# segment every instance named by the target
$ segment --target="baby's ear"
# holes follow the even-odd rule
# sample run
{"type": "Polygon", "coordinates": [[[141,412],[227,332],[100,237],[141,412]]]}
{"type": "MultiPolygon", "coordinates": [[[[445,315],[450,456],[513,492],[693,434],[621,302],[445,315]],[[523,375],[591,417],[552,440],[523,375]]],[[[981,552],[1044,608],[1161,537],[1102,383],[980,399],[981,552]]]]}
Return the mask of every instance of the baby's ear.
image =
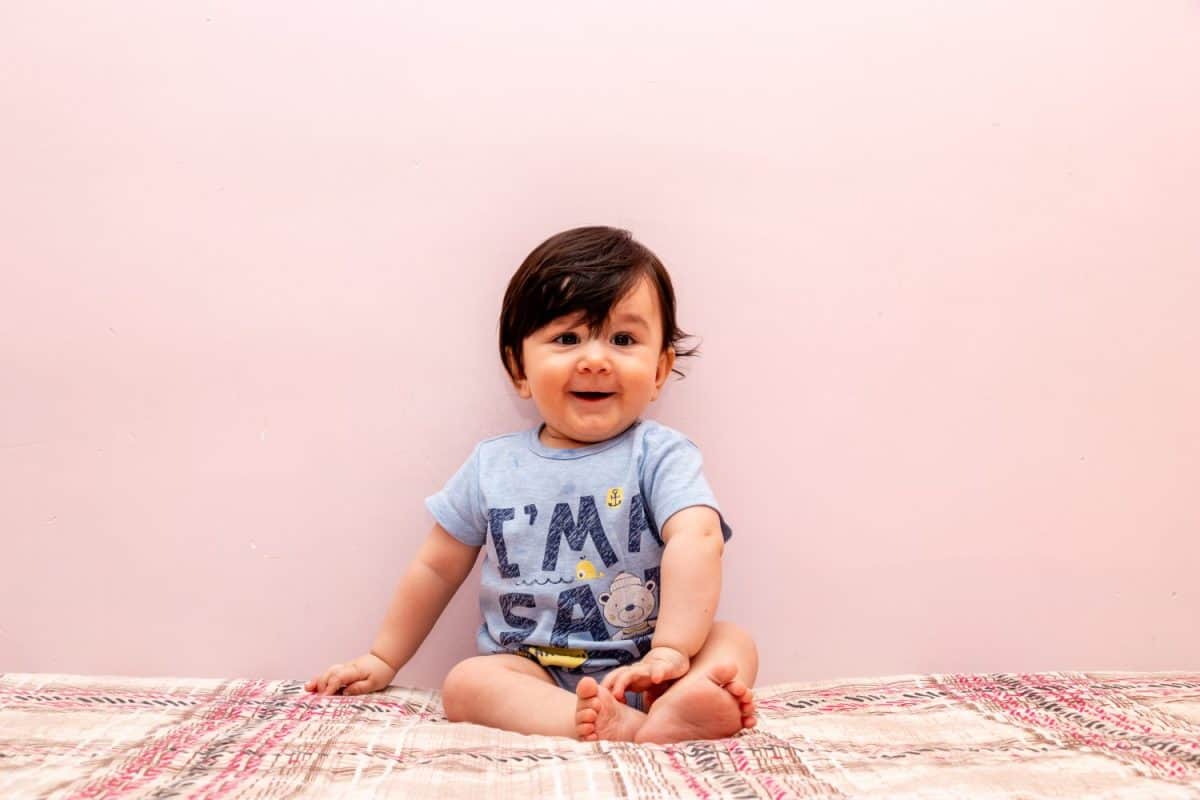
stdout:
{"type": "Polygon", "coordinates": [[[667,379],[670,375],[676,359],[676,353],[673,346],[668,346],[659,357],[656,369],[655,386],[655,392],[652,399],[656,399],[659,391],[665,383],[667,379]]]}
{"type": "Polygon", "coordinates": [[[531,393],[528,387],[528,380],[520,370],[516,362],[513,352],[511,348],[505,348],[505,362],[509,376],[515,389],[520,397],[527,399],[531,398],[531,393]]]}

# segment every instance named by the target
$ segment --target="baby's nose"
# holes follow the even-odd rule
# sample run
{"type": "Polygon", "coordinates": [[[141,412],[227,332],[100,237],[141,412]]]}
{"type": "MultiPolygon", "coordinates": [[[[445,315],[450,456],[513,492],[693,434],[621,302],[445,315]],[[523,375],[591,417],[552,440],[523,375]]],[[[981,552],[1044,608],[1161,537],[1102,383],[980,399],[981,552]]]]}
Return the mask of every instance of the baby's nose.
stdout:
{"type": "Polygon", "coordinates": [[[578,364],[579,370],[605,370],[609,367],[607,354],[602,343],[592,339],[583,349],[578,364]]]}

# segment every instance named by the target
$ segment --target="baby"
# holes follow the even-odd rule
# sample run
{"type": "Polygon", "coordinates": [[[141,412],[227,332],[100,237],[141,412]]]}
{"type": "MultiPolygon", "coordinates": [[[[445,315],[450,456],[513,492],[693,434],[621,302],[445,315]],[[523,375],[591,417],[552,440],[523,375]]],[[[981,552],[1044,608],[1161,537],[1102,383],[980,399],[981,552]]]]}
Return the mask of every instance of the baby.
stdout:
{"type": "Polygon", "coordinates": [[[533,429],[479,442],[465,464],[426,504],[436,523],[398,585],[371,651],[347,663],[334,665],[305,685],[310,693],[355,695],[384,689],[416,651],[485,548],[479,599],[484,621],[476,637],[480,654],[453,666],[443,685],[444,712],[451,721],[467,721],[522,733],[658,743],[725,737],[756,724],[751,689],[757,670],[757,649],[745,630],[713,618],[719,599],[723,545],[732,534],[704,477],[698,448],[677,431],[641,417],[672,373],[684,333],[676,325],[674,292],[667,271],[657,257],[623,230],[589,226],[558,233],[531,252],[509,282],[500,318],[499,354],[519,396],[533,401],[543,421],[533,429]]]}

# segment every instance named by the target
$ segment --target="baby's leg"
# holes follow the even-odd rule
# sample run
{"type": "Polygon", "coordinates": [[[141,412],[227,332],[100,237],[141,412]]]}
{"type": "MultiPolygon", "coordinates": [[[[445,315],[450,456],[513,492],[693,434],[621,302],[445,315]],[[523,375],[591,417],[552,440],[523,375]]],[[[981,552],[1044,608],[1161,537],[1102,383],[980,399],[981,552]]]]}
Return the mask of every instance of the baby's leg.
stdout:
{"type": "MultiPolygon", "coordinates": [[[[580,701],[576,694],[560,688],[545,670],[530,659],[515,655],[497,654],[466,659],[452,669],[443,683],[443,705],[447,718],[453,721],[465,721],[525,734],[555,735],[576,738],[579,732],[577,717],[580,701]]],[[[619,707],[615,713],[645,717],[641,712],[613,703],[619,707]]],[[[591,714],[591,720],[596,721],[596,714],[591,714]]]]}
{"type": "Polygon", "coordinates": [[[646,722],[637,733],[636,741],[666,743],[692,739],[711,739],[729,736],[756,723],[751,686],[757,674],[758,661],[756,646],[747,633],[736,625],[726,622],[715,622],[701,650],[694,656],[688,673],[675,682],[652,704],[646,722]]]}
{"type": "Polygon", "coordinates": [[[455,722],[464,721],[527,734],[557,735],[574,737],[575,696],[557,686],[546,671],[530,659],[515,655],[498,654],[468,658],[451,669],[443,683],[443,705],[447,718],[455,722]]]}

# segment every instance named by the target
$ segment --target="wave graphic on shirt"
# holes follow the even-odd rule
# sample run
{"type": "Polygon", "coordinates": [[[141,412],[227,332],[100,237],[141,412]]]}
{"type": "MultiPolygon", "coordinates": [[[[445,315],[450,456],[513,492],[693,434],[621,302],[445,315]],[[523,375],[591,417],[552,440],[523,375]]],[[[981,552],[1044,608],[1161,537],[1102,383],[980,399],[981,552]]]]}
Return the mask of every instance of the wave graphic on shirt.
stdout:
{"type": "Polygon", "coordinates": [[[558,577],[527,580],[516,580],[515,583],[522,585],[537,585],[542,586],[552,584],[565,584],[572,583],[576,580],[592,580],[604,576],[605,573],[598,571],[591,562],[581,557],[574,577],[564,578],[558,577]]]}
{"type": "Polygon", "coordinates": [[[553,577],[553,578],[525,580],[518,579],[513,582],[519,585],[537,585],[542,586],[552,584],[566,584],[574,582],[574,578],[566,578],[553,577]]]}

